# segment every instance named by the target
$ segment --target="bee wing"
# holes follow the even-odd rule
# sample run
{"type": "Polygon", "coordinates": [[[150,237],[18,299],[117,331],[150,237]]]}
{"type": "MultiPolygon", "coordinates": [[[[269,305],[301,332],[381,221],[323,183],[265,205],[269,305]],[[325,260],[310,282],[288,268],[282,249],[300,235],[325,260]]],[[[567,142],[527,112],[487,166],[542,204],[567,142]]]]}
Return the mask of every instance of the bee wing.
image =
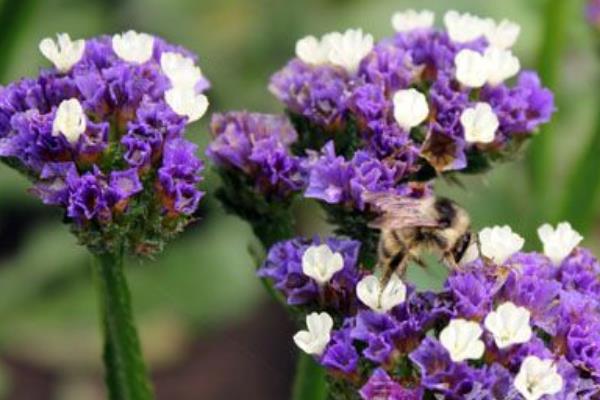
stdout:
{"type": "Polygon", "coordinates": [[[428,201],[432,199],[419,199],[409,198],[402,196],[379,193],[375,194],[370,194],[366,196],[365,201],[372,205],[381,215],[369,224],[372,228],[391,230],[412,227],[438,227],[439,223],[434,216],[427,212],[428,201]]]}

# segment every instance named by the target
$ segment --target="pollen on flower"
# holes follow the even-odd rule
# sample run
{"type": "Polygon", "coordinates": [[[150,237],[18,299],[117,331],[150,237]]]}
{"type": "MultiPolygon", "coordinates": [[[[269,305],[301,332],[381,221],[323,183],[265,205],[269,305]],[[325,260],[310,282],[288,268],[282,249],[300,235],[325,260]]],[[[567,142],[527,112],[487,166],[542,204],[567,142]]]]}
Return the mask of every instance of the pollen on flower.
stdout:
{"type": "Polygon", "coordinates": [[[154,46],[154,37],[146,33],[140,33],[130,30],[121,34],[115,34],[112,38],[112,47],[117,56],[123,60],[128,62],[141,64],[147,62],[152,57],[154,46]]]}
{"type": "Polygon", "coordinates": [[[85,49],[85,40],[81,39],[73,41],[67,33],[57,34],[57,39],[56,43],[52,38],[44,38],[39,44],[39,50],[46,58],[52,62],[57,70],[63,73],[67,72],[76,64],[80,61],[83,56],[85,49]]]}

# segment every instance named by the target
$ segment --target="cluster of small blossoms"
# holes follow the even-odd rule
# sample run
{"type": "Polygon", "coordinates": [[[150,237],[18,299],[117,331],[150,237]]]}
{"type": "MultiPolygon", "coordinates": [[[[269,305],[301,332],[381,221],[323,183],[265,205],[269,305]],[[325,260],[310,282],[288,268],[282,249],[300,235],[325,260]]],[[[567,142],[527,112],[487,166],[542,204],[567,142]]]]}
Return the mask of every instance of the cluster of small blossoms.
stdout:
{"type": "Polygon", "coordinates": [[[341,239],[295,239],[279,243],[272,247],[258,275],[273,281],[276,288],[306,321],[306,329],[294,335],[294,341],[301,350],[312,356],[329,371],[331,398],[341,399],[394,400],[442,398],[447,399],[526,399],[600,399],[600,264],[587,249],[578,247],[582,238],[567,222],[554,227],[545,224],[537,231],[544,247],[543,253],[523,253],[524,240],[507,226],[482,229],[479,234],[480,256],[449,275],[441,292],[419,291],[394,275],[384,288],[379,278],[356,262],[358,242],[341,239]]]}
{"type": "Polygon", "coordinates": [[[553,94],[542,86],[536,72],[521,71],[520,62],[510,49],[519,36],[520,26],[508,21],[497,22],[451,11],[444,16],[445,30],[434,29],[434,14],[428,11],[416,12],[411,10],[393,15],[392,22],[397,34],[375,43],[372,36],[359,30],[328,33],[319,38],[308,36],[296,42],[296,57],[272,77],[269,89],[285,106],[299,133],[299,141],[304,147],[322,154],[310,166],[307,185],[309,196],[334,204],[353,202],[361,208],[361,193],[368,191],[406,191],[402,184],[414,180],[428,180],[443,172],[456,171],[471,172],[483,170],[492,161],[512,152],[542,124],[548,122],[554,110],[553,94]],[[370,174],[371,187],[355,189],[347,183],[347,169],[352,170],[352,177],[370,174]],[[323,147],[330,139],[334,144],[323,147]],[[515,84],[506,83],[514,77],[515,84]]]}
{"type": "Polygon", "coordinates": [[[87,39],[71,40],[68,34],[58,34],[56,40],[45,38],[39,44],[40,52],[53,64],[52,68],[42,70],[37,78],[24,78],[0,89],[0,156],[4,162],[27,175],[33,182],[32,192],[45,203],[64,208],[67,219],[82,242],[97,252],[111,251],[120,245],[137,254],[149,254],[159,249],[163,241],[189,223],[202,195],[198,185],[203,164],[197,156],[197,146],[183,137],[186,126],[202,117],[208,106],[207,97],[201,93],[210,87],[196,64],[196,56],[186,50],[148,34],[129,31],[122,34],[87,39]]]}

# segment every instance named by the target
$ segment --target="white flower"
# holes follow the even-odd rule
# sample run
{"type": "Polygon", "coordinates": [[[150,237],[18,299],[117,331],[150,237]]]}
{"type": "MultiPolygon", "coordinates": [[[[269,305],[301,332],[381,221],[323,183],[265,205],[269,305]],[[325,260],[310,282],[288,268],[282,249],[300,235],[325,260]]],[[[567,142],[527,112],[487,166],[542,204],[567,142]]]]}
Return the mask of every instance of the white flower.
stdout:
{"type": "Polygon", "coordinates": [[[465,139],[468,143],[489,143],[494,142],[495,134],[499,126],[499,121],[491,106],[487,103],[476,103],[474,108],[465,109],[461,115],[460,121],[464,131],[465,139]]]}
{"type": "Polygon", "coordinates": [[[470,42],[483,36],[486,30],[487,22],[479,17],[467,13],[461,14],[456,11],[452,10],[446,13],[444,17],[444,22],[449,36],[452,41],[459,43],[463,43],[470,42]]]}
{"type": "Polygon", "coordinates": [[[551,359],[543,360],[535,356],[529,356],[524,359],[521,365],[520,369],[514,380],[514,385],[518,392],[527,400],[537,400],[541,398],[545,395],[553,395],[558,393],[562,390],[563,384],[563,379],[557,371],[557,368],[551,359]]]}
{"type": "Polygon", "coordinates": [[[333,325],[333,321],[330,315],[325,312],[319,313],[313,312],[306,317],[306,322],[308,330],[303,330],[296,333],[293,338],[297,346],[302,350],[308,354],[320,356],[331,339],[331,332],[333,325]]]}
{"type": "Polygon", "coordinates": [[[485,350],[485,345],[480,339],[483,331],[479,324],[475,322],[462,319],[453,319],[442,331],[439,338],[442,345],[449,353],[452,361],[459,362],[470,359],[478,359],[482,357],[485,350]]]}
{"type": "Polygon", "coordinates": [[[521,250],[524,244],[524,239],[520,236],[512,231],[509,226],[502,226],[504,227],[494,226],[496,227],[483,229],[479,234],[479,238],[482,255],[490,259],[498,265],[502,265],[507,259],[515,253],[521,250]]]}
{"type": "Polygon", "coordinates": [[[188,123],[194,122],[202,117],[207,110],[209,104],[206,96],[202,94],[197,94],[193,88],[183,88],[175,87],[165,91],[165,100],[172,110],[177,114],[188,118],[188,123]]]}
{"type": "Polygon", "coordinates": [[[112,47],[117,56],[125,61],[140,64],[146,62],[152,57],[154,44],[154,37],[145,33],[138,33],[132,30],[126,32],[121,34],[115,34],[112,38],[112,47]]]}
{"type": "Polygon", "coordinates": [[[483,86],[488,79],[489,74],[488,71],[488,63],[482,54],[470,49],[463,49],[455,56],[456,79],[465,86],[472,88],[479,88],[483,86]]]}
{"type": "Polygon", "coordinates": [[[63,100],[57,108],[53,123],[53,128],[52,132],[53,136],[57,136],[61,134],[66,138],[69,143],[73,144],[77,142],[79,138],[86,130],[86,116],[80,103],[75,97],[67,100],[63,100]]]}
{"type": "Polygon", "coordinates": [[[484,58],[487,64],[488,72],[487,82],[492,85],[497,85],[514,76],[520,71],[520,63],[518,58],[514,56],[510,50],[506,50],[490,47],[484,52],[484,58]]]}
{"type": "Polygon", "coordinates": [[[485,319],[484,324],[487,330],[492,333],[496,344],[498,348],[503,349],[514,344],[525,343],[529,341],[532,335],[532,330],[530,324],[530,312],[526,308],[517,306],[511,302],[505,302],[496,308],[496,310],[489,313],[485,319]]]}
{"type": "Polygon", "coordinates": [[[554,229],[548,224],[541,226],[538,230],[538,235],[543,243],[544,253],[555,265],[559,265],[579,244],[584,239],[581,235],[571,227],[570,223],[566,222],[562,222],[554,229]]]}
{"type": "Polygon", "coordinates": [[[374,311],[381,313],[387,312],[396,306],[402,303],[406,300],[406,286],[396,274],[394,273],[382,291],[381,281],[378,277],[371,275],[364,277],[357,285],[357,295],[361,302],[366,305],[374,311]]]}
{"type": "Polygon", "coordinates": [[[515,44],[519,36],[521,28],[518,24],[505,19],[498,23],[494,21],[487,24],[485,36],[491,46],[501,49],[509,49],[515,44]]]}
{"type": "Polygon", "coordinates": [[[60,34],[57,34],[57,42],[50,38],[45,38],[39,42],[39,50],[47,59],[53,63],[56,69],[60,72],[68,72],[83,56],[85,49],[85,40],[81,39],[73,41],[67,33],[60,34]]]}
{"type": "Polygon", "coordinates": [[[373,39],[372,35],[363,33],[362,29],[349,29],[344,33],[335,33],[327,35],[323,38],[322,43],[328,50],[328,59],[330,63],[344,68],[350,73],[355,73],[361,61],[373,48],[373,39]]]}
{"type": "Polygon", "coordinates": [[[343,269],[344,263],[343,256],[339,253],[334,253],[327,244],[322,244],[317,246],[310,246],[304,253],[302,259],[302,265],[303,273],[316,281],[320,285],[324,285],[331,279],[334,274],[343,269]]]}
{"type": "Polygon", "coordinates": [[[316,65],[327,63],[328,59],[328,52],[327,39],[320,40],[313,36],[306,36],[306,37],[299,39],[296,43],[295,51],[298,58],[305,63],[316,65]]]}
{"type": "Polygon", "coordinates": [[[429,114],[429,107],[425,95],[414,89],[408,89],[396,92],[393,97],[393,107],[395,120],[401,127],[407,131],[423,122],[429,114]]]}
{"type": "Polygon", "coordinates": [[[403,12],[398,12],[393,15],[391,20],[393,28],[398,32],[407,32],[419,29],[425,29],[430,28],[434,25],[435,15],[432,11],[427,10],[417,11],[410,9],[403,12]]]}
{"type": "Polygon", "coordinates": [[[161,70],[169,79],[173,87],[188,88],[194,88],[202,76],[200,68],[196,66],[193,59],[174,52],[163,52],[160,59],[161,70]]]}

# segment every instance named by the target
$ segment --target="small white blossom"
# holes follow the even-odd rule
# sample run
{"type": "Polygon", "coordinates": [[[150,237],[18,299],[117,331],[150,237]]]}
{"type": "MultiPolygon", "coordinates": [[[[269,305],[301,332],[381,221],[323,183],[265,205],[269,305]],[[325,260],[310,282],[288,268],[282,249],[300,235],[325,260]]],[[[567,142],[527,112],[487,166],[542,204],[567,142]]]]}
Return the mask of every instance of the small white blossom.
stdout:
{"type": "Polygon", "coordinates": [[[464,110],[460,117],[460,121],[464,131],[465,139],[468,143],[490,143],[494,141],[496,132],[499,126],[499,121],[491,106],[487,103],[483,103],[476,103],[475,107],[464,110]]]}
{"type": "Polygon", "coordinates": [[[52,62],[58,71],[64,73],[69,71],[83,56],[85,49],[85,40],[81,39],[73,41],[67,33],[57,34],[57,42],[50,38],[45,38],[39,42],[39,50],[48,60],[52,62]]]}
{"type": "Polygon", "coordinates": [[[563,384],[563,379],[557,371],[557,367],[551,359],[543,360],[535,356],[529,356],[524,359],[521,365],[520,369],[514,380],[514,385],[518,392],[527,400],[537,400],[546,395],[553,395],[558,393],[562,390],[563,384]]]}
{"type": "Polygon", "coordinates": [[[188,123],[194,122],[202,117],[207,110],[209,105],[207,97],[202,94],[197,94],[193,88],[183,88],[175,87],[165,91],[165,100],[172,110],[177,114],[188,118],[188,123]]]}
{"type": "Polygon", "coordinates": [[[314,280],[320,285],[324,285],[331,279],[334,274],[343,269],[344,263],[343,256],[339,253],[334,253],[325,243],[317,246],[310,246],[304,253],[302,259],[302,265],[303,273],[314,280]]]}
{"type": "Polygon", "coordinates": [[[313,312],[306,317],[307,330],[303,330],[296,333],[293,338],[297,346],[306,353],[317,356],[321,355],[329,342],[331,338],[331,331],[333,327],[333,320],[330,315],[325,312],[319,313],[313,312]]]}
{"type": "Polygon", "coordinates": [[[406,286],[396,274],[393,274],[383,290],[381,284],[381,280],[377,277],[373,275],[366,276],[357,283],[357,295],[361,302],[366,305],[374,311],[381,313],[387,312],[396,306],[402,303],[406,300],[406,286]]]}
{"type": "Polygon", "coordinates": [[[544,253],[555,265],[559,265],[579,244],[584,239],[581,235],[571,227],[570,223],[566,222],[562,222],[554,229],[548,224],[541,226],[538,230],[538,235],[543,244],[544,249],[544,253]]]}
{"type": "Polygon", "coordinates": [[[487,24],[485,36],[491,46],[501,49],[509,49],[515,44],[520,34],[521,28],[519,25],[511,21],[505,19],[498,23],[494,21],[487,24]]]}
{"type": "Polygon", "coordinates": [[[145,33],[140,33],[130,30],[121,34],[115,34],[112,38],[112,47],[117,56],[123,60],[128,62],[141,64],[147,61],[152,57],[154,44],[154,37],[145,33]]]}
{"type": "Polygon", "coordinates": [[[485,319],[484,324],[487,330],[492,333],[496,344],[498,348],[503,349],[514,344],[519,344],[528,342],[532,335],[532,330],[530,324],[530,312],[526,308],[517,306],[511,302],[505,302],[496,308],[496,310],[489,313],[485,319]]]}
{"type": "Polygon", "coordinates": [[[520,63],[518,58],[514,56],[510,50],[506,50],[490,47],[484,52],[484,57],[487,64],[488,72],[487,82],[493,86],[497,85],[514,76],[520,71],[520,63]]]}
{"type": "Polygon", "coordinates": [[[417,11],[410,9],[403,12],[398,12],[393,15],[391,20],[393,28],[398,32],[407,32],[419,29],[425,29],[430,28],[434,25],[435,15],[432,11],[427,10],[417,11]]]}
{"type": "Polygon", "coordinates": [[[455,56],[456,78],[461,84],[467,87],[474,88],[480,88],[485,84],[489,77],[488,66],[488,62],[483,55],[476,51],[468,49],[463,49],[455,56]]]}
{"type": "Polygon", "coordinates": [[[363,33],[362,29],[349,29],[343,33],[334,33],[324,36],[322,45],[328,47],[328,59],[331,64],[342,67],[350,73],[355,73],[361,61],[373,48],[373,39],[372,35],[363,33]]]}
{"type": "Polygon", "coordinates": [[[441,331],[439,339],[441,344],[449,353],[452,361],[459,362],[470,359],[475,360],[481,358],[485,350],[485,345],[480,339],[483,331],[479,324],[475,322],[462,319],[454,319],[441,331]]]}
{"type": "Polygon", "coordinates": [[[451,40],[457,43],[464,43],[473,41],[483,36],[485,32],[488,22],[478,17],[468,13],[461,14],[454,10],[451,10],[446,13],[444,17],[444,22],[449,36],[451,40]]]}
{"type": "Polygon", "coordinates": [[[396,92],[393,97],[393,109],[395,120],[401,127],[407,131],[423,122],[429,114],[429,107],[425,95],[415,89],[408,89],[396,92]]]}
{"type": "Polygon", "coordinates": [[[315,65],[327,63],[328,59],[328,52],[327,39],[320,40],[313,36],[307,36],[296,41],[295,51],[298,58],[305,63],[315,65]]]}
{"type": "Polygon", "coordinates": [[[200,68],[196,66],[193,59],[174,52],[163,52],[160,59],[161,70],[169,79],[173,87],[188,88],[194,88],[202,77],[202,74],[200,68]]]}
{"type": "Polygon", "coordinates": [[[512,231],[509,226],[502,226],[504,227],[494,226],[496,227],[483,229],[479,234],[479,238],[482,255],[490,259],[497,265],[502,265],[511,256],[515,253],[521,250],[524,244],[524,239],[520,236],[512,231]]]}
{"type": "Polygon", "coordinates": [[[53,136],[57,136],[61,134],[66,138],[69,143],[73,144],[77,142],[86,129],[86,117],[83,109],[79,101],[75,97],[67,100],[63,100],[58,107],[53,122],[53,128],[52,132],[53,136]]]}

